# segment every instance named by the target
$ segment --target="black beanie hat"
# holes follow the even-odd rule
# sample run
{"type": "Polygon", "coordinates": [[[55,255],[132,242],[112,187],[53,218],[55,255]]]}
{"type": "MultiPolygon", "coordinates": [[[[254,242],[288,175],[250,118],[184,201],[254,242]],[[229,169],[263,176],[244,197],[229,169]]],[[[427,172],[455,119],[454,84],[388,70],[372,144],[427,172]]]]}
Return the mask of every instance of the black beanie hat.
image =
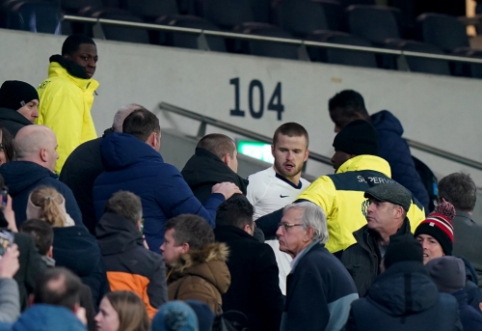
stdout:
{"type": "Polygon", "coordinates": [[[364,120],[359,119],[349,123],[335,136],[333,144],[335,151],[340,151],[348,154],[361,155],[367,154],[372,155],[378,155],[378,133],[372,124],[364,120]]]}
{"type": "Polygon", "coordinates": [[[6,108],[16,110],[22,107],[29,102],[35,99],[39,100],[38,94],[35,88],[29,84],[21,81],[5,81],[0,88],[0,108],[6,108]]]}
{"type": "Polygon", "coordinates": [[[420,243],[411,235],[405,235],[401,236],[392,236],[384,257],[384,263],[386,270],[392,265],[398,262],[407,261],[414,261],[419,262],[423,265],[423,249],[420,243]]]}

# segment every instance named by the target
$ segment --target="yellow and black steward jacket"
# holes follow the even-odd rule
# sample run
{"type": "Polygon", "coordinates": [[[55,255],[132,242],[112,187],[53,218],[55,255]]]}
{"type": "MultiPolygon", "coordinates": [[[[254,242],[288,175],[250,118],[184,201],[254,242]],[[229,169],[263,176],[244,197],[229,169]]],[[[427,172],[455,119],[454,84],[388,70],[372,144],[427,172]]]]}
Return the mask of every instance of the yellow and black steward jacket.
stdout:
{"type": "Polygon", "coordinates": [[[140,296],[146,307],[149,317],[153,318],[159,307],[167,301],[166,267],[163,259],[161,255],[150,251],[143,246],[143,241],[142,236],[134,223],[124,218],[113,213],[105,213],[100,220],[96,227],[96,234],[97,238],[105,264],[108,281],[112,291],[123,290],[133,291],[140,296]]]}
{"type": "MultiPolygon", "coordinates": [[[[337,170],[336,174],[321,176],[310,185],[297,199],[310,201],[318,205],[325,211],[329,233],[329,237],[326,247],[332,253],[343,251],[356,242],[352,233],[366,225],[364,210],[366,207],[364,194],[370,187],[380,184],[392,182],[390,167],[387,161],[377,156],[371,155],[360,155],[348,160],[337,170]]],[[[418,225],[425,217],[423,207],[412,194],[412,204],[407,214],[412,229],[416,229],[418,225]]]]}

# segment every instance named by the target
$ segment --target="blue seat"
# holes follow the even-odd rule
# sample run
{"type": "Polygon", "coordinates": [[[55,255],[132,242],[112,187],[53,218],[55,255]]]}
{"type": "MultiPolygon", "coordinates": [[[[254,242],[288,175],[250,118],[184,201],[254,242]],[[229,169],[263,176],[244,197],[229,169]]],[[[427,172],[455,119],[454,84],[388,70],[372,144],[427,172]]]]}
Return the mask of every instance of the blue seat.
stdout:
{"type": "Polygon", "coordinates": [[[142,18],[148,21],[154,21],[159,17],[163,15],[174,15],[179,14],[179,11],[176,0],[125,0],[125,9],[132,13],[134,15],[142,18]]]}
{"type": "Polygon", "coordinates": [[[469,48],[469,42],[465,26],[455,17],[443,14],[427,13],[420,15],[417,19],[417,33],[420,40],[427,43],[437,46],[447,53],[460,52],[460,48],[469,48]]]}
{"type": "Polygon", "coordinates": [[[312,32],[316,30],[328,30],[328,23],[322,6],[317,2],[309,0],[283,0],[277,8],[278,24],[280,27],[294,35],[295,37],[304,38],[312,32]]]}
{"type": "Polygon", "coordinates": [[[382,7],[372,6],[361,6],[351,6],[347,8],[347,19],[349,31],[351,34],[356,35],[369,41],[375,45],[380,46],[384,46],[387,39],[400,39],[401,37],[398,23],[394,13],[395,9],[390,9],[382,7]]]}
{"type": "Polygon", "coordinates": [[[344,26],[344,16],[345,12],[344,8],[338,0],[313,0],[321,5],[323,9],[327,23],[328,29],[334,31],[341,31],[344,26]]]}
{"type": "MultiPolygon", "coordinates": [[[[309,47],[309,52],[310,56],[313,61],[344,65],[372,68],[377,68],[377,61],[374,53],[330,48],[309,47]]],[[[367,47],[372,47],[371,43],[359,37],[341,32],[319,30],[314,32],[307,38],[308,40],[346,45],[360,46],[367,47]]]]}
{"type": "MultiPolygon", "coordinates": [[[[104,35],[107,40],[111,40],[128,42],[139,43],[149,43],[149,35],[146,29],[117,26],[103,24],[102,28],[104,35]]],[[[84,15],[96,18],[100,18],[132,22],[141,23],[144,22],[139,18],[124,10],[116,9],[103,9],[87,12],[84,15]]]]}
{"type": "MultiPolygon", "coordinates": [[[[213,31],[221,31],[218,27],[206,20],[199,17],[184,15],[172,15],[170,16],[164,16],[159,18],[156,22],[156,24],[187,28],[192,28],[213,31]]],[[[172,32],[161,32],[159,42],[163,45],[170,46],[193,49],[198,49],[197,35],[188,33],[172,32]]],[[[225,38],[219,37],[206,36],[206,40],[211,51],[226,52],[225,38]]]]}
{"type": "MultiPolygon", "coordinates": [[[[269,57],[288,59],[298,59],[298,46],[286,44],[263,41],[245,40],[237,40],[235,48],[237,52],[246,54],[269,57]]],[[[235,28],[235,32],[263,36],[283,38],[293,38],[293,36],[289,33],[276,26],[263,23],[245,23],[235,28]]]]}
{"type": "Polygon", "coordinates": [[[62,14],[59,7],[51,2],[22,0],[17,1],[13,0],[3,4],[1,8],[0,26],[7,29],[19,30],[44,33],[57,34],[61,34],[61,26],[62,14]]]}
{"type": "MultiPolygon", "coordinates": [[[[405,57],[410,71],[415,72],[435,74],[442,75],[451,75],[450,65],[448,61],[425,58],[420,58],[407,56],[405,57]]],[[[405,51],[419,52],[424,53],[437,54],[444,55],[444,52],[439,48],[433,45],[418,42],[414,41],[403,41],[399,43],[398,48],[405,51]]]]}
{"type": "Polygon", "coordinates": [[[250,0],[204,0],[203,13],[203,17],[221,28],[230,30],[236,26],[246,22],[250,22],[254,21],[254,15],[252,9],[250,0]]]}

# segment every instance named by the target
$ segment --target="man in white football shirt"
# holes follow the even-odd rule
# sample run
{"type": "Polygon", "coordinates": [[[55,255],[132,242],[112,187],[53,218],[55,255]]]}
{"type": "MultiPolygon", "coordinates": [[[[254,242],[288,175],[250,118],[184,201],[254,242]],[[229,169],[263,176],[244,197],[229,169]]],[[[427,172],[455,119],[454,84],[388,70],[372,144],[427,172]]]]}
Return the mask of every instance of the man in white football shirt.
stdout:
{"type": "MultiPolygon", "coordinates": [[[[249,185],[247,191],[247,197],[250,202],[255,208],[254,219],[280,209],[294,201],[311,183],[301,177],[304,162],[308,159],[309,153],[308,147],[309,141],[309,137],[305,128],[298,123],[290,122],[282,125],[275,131],[272,146],[272,153],[275,161],[272,167],[249,176],[249,185]]],[[[266,242],[272,247],[275,253],[279,269],[280,287],[284,296],[286,292],[286,277],[291,270],[290,263],[292,259],[289,255],[279,250],[279,242],[274,238],[267,238],[266,242]]]]}

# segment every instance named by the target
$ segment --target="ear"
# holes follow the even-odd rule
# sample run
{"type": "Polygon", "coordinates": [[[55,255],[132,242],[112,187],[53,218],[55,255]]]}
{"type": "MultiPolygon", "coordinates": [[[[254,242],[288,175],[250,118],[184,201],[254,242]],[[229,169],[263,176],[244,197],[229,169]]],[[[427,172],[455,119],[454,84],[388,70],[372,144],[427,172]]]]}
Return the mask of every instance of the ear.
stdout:
{"type": "Polygon", "coordinates": [[[50,246],[50,247],[46,255],[47,257],[52,258],[53,258],[53,246],[50,246]]]}
{"type": "Polygon", "coordinates": [[[156,137],[156,133],[154,132],[152,132],[149,136],[146,142],[149,145],[154,148],[155,148],[157,144],[156,137]]]}
{"type": "Polygon", "coordinates": [[[305,153],[304,160],[305,163],[309,157],[310,151],[307,149],[305,153]]]}
{"type": "Polygon", "coordinates": [[[313,240],[314,232],[315,232],[313,227],[310,226],[306,231],[306,233],[304,241],[307,242],[313,240]]]}
{"type": "Polygon", "coordinates": [[[42,161],[43,162],[47,162],[48,160],[48,153],[46,149],[42,148],[39,152],[39,156],[42,161]]]}
{"type": "Polygon", "coordinates": [[[183,243],[181,246],[181,253],[184,254],[188,253],[190,249],[190,247],[188,243],[183,243]]]}
{"type": "Polygon", "coordinates": [[[271,146],[271,152],[274,158],[274,155],[275,147],[273,143],[271,146]]]}
{"type": "Polygon", "coordinates": [[[27,306],[30,307],[34,305],[34,294],[30,294],[28,297],[27,302],[27,306]]]}
{"type": "Polygon", "coordinates": [[[246,224],[243,228],[242,230],[247,233],[250,234],[251,234],[251,228],[249,224],[246,224]]]}
{"type": "Polygon", "coordinates": [[[226,165],[229,165],[229,163],[231,159],[229,154],[228,153],[226,154],[221,158],[222,162],[226,165]]]}

